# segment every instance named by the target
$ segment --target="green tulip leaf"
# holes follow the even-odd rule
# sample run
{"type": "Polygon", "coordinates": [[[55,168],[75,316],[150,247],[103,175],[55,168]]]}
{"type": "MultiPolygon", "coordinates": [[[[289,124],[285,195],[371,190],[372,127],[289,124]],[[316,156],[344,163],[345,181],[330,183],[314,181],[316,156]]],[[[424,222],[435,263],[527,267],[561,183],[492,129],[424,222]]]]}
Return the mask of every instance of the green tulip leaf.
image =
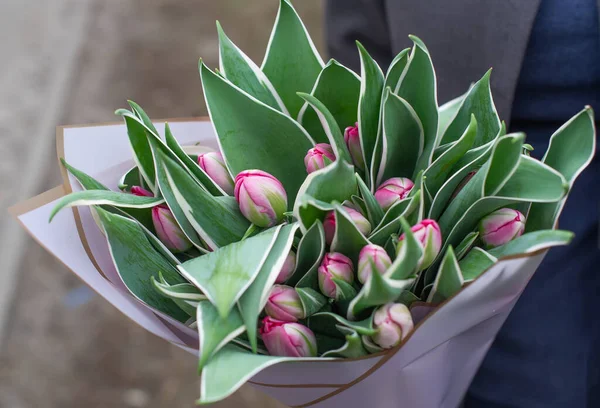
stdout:
{"type": "Polygon", "coordinates": [[[414,276],[418,268],[423,252],[420,244],[413,235],[409,225],[403,217],[400,222],[405,232],[405,243],[401,248],[396,258],[383,276],[376,272],[371,275],[355,298],[350,302],[348,316],[361,316],[365,310],[394,301],[415,281],[414,276]]]}
{"type": "Polygon", "coordinates": [[[415,275],[418,269],[423,253],[423,249],[419,241],[414,236],[411,230],[410,224],[401,216],[400,223],[405,237],[404,240],[405,242],[402,246],[396,258],[385,274],[385,276],[394,280],[405,280],[415,275]]]}
{"type": "Polygon", "coordinates": [[[445,133],[449,125],[456,115],[464,100],[468,93],[468,90],[466,93],[451,100],[442,105],[438,109],[438,138],[441,142],[442,135],[445,133]]]}
{"type": "Polygon", "coordinates": [[[315,220],[321,218],[329,204],[335,202],[343,202],[351,198],[351,196],[357,192],[357,184],[353,166],[341,160],[336,161],[324,168],[309,174],[302,185],[298,194],[299,198],[294,205],[294,216],[300,221],[303,231],[310,227],[315,220]],[[311,197],[302,197],[307,195],[311,197]]]}
{"type": "Polygon", "coordinates": [[[50,222],[61,209],[77,206],[108,205],[116,207],[131,208],[152,208],[165,202],[162,198],[137,196],[130,194],[105,190],[84,190],[86,191],[75,192],[63,197],[57,202],[50,215],[50,222]]]}
{"type": "Polygon", "coordinates": [[[275,227],[267,230],[255,236],[227,245],[205,255],[186,262],[178,266],[180,271],[189,281],[200,289],[217,309],[221,317],[225,318],[242,295],[257,277],[267,259],[276,241],[277,236],[281,227],[275,227]]]}
{"type": "Polygon", "coordinates": [[[420,120],[412,106],[404,99],[390,92],[388,87],[384,92],[382,114],[382,131],[380,135],[382,142],[382,159],[377,171],[373,169],[373,176],[377,181],[375,185],[379,185],[386,180],[393,177],[407,177],[412,179],[415,175],[415,167],[419,158],[423,152],[424,144],[424,131],[420,120]]]}
{"type": "Polygon", "coordinates": [[[184,323],[188,318],[187,314],[183,311],[171,300],[166,298],[157,292],[152,283],[151,278],[160,272],[168,281],[176,284],[185,282],[173,265],[154,248],[137,222],[121,215],[114,214],[97,207],[96,211],[109,245],[109,249],[115,266],[123,282],[134,297],[155,311],[184,323]]]}
{"type": "Polygon", "coordinates": [[[411,218],[415,219],[414,215],[421,209],[422,193],[420,190],[414,196],[405,199],[395,204],[389,209],[381,223],[373,234],[368,238],[371,243],[378,245],[383,246],[391,234],[397,233],[401,226],[401,219],[403,218],[407,219],[411,218]],[[395,218],[390,217],[395,216],[395,218]]]}
{"type": "MultiPolygon", "coordinates": [[[[542,161],[562,174],[568,183],[570,189],[579,175],[591,162],[596,150],[596,133],[594,123],[594,113],[590,107],[586,107],[562,126],[551,136],[548,149],[542,161]]],[[[554,228],[563,209],[566,199],[555,203],[532,203],[527,219],[526,232],[554,228]]]]}
{"type": "MultiPolygon", "coordinates": [[[[368,211],[364,200],[360,197],[356,195],[352,195],[350,201],[346,201],[342,204],[345,206],[348,206],[358,211],[362,214],[368,214],[368,211]]],[[[359,185],[359,189],[360,191],[360,187],[359,185]]]]}
{"type": "Polygon", "coordinates": [[[296,254],[296,264],[294,273],[288,280],[286,284],[290,286],[294,286],[310,271],[316,271],[325,253],[325,238],[323,225],[320,221],[316,221],[301,238],[296,254]]]}
{"type": "Polygon", "coordinates": [[[62,164],[77,180],[85,190],[108,190],[110,189],[92,177],[68,164],[64,158],[61,158],[60,160],[62,164]]]}
{"type": "Polygon", "coordinates": [[[372,193],[362,179],[357,173],[355,176],[356,177],[358,186],[366,212],[368,220],[372,226],[377,226],[381,222],[384,217],[384,213],[379,204],[372,193]]]}
{"type": "MultiPolygon", "coordinates": [[[[157,189],[164,198],[175,219],[185,235],[194,245],[199,250],[205,252],[204,244],[198,236],[190,223],[187,219],[184,212],[177,203],[172,193],[168,188],[168,184],[163,175],[162,179],[156,172],[157,168],[154,162],[153,169],[156,179],[157,189]]],[[[165,146],[161,139],[143,124],[140,119],[127,111],[122,110],[118,111],[125,119],[131,129],[137,129],[136,132],[146,134],[152,154],[152,146],[157,146],[167,154],[184,169],[185,167],[173,152],[165,146]]],[[[201,189],[199,181],[195,180],[197,182],[199,191],[201,189]]],[[[156,161],[156,157],[153,156],[153,160],[156,161]]]]}
{"type": "MultiPolygon", "coordinates": [[[[485,216],[500,208],[519,202],[557,202],[565,196],[567,183],[562,175],[550,167],[538,161],[527,156],[522,156],[517,168],[508,181],[495,196],[483,197],[479,199],[463,212],[461,217],[455,222],[449,233],[443,231],[444,243],[441,254],[448,245],[458,245],[466,235],[473,231],[481,219],[485,216]]],[[[428,273],[435,268],[429,268],[426,282],[433,282],[433,277],[428,273]]],[[[433,265],[437,265],[437,260],[433,265]]]]}
{"type": "Polygon", "coordinates": [[[466,283],[472,281],[481,275],[485,271],[495,264],[498,260],[498,259],[486,251],[478,247],[474,247],[459,263],[459,267],[462,274],[463,282],[466,283]]]}
{"type": "Polygon", "coordinates": [[[173,156],[161,142],[155,139],[150,139],[155,158],[159,185],[161,191],[178,222],[183,226],[180,218],[182,214],[193,229],[212,250],[240,240],[244,235],[250,224],[248,220],[242,215],[236,202],[233,197],[215,197],[203,189],[197,182],[182,166],[173,156]]]}
{"type": "MultiPolygon", "coordinates": [[[[212,358],[204,368],[201,374],[200,385],[200,395],[199,404],[207,404],[219,401],[227,397],[236,391],[245,383],[259,372],[273,365],[284,362],[295,361],[309,361],[312,359],[304,358],[281,357],[255,354],[233,345],[227,345],[216,354],[212,358]]],[[[324,361],[320,357],[318,361],[324,361]]]]}
{"type": "MultiPolygon", "coordinates": [[[[358,104],[360,91],[360,78],[352,71],[332,59],[328,62],[319,75],[311,92],[311,95],[323,103],[331,113],[340,129],[343,130],[349,126],[353,126],[357,121],[358,104]]],[[[319,118],[314,110],[309,108],[309,104],[305,102],[298,115],[298,121],[308,132],[317,143],[330,143],[319,118]]]]}
{"type": "Polygon", "coordinates": [[[158,191],[156,181],[156,175],[152,153],[148,140],[147,132],[150,131],[139,119],[129,112],[125,110],[119,110],[115,113],[122,116],[126,125],[129,138],[134,154],[134,160],[147,186],[154,192],[158,191]]]}
{"type": "Polygon", "coordinates": [[[377,306],[396,301],[402,293],[414,284],[415,278],[411,278],[403,280],[395,280],[375,272],[365,284],[354,299],[350,303],[348,310],[348,318],[361,317],[367,311],[377,306]]]}
{"type": "Polygon", "coordinates": [[[478,125],[477,130],[477,134],[474,141],[474,146],[480,146],[494,139],[500,128],[501,124],[492,97],[490,83],[491,68],[483,77],[471,87],[452,120],[445,131],[441,140],[442,143],[449,143],[459,139],[468,126],[472,115],[476,118],[478,125]]]}
{"type": "Polygon", "coordinates": [[[434,70],[429,52],[420,39],[414,36],[409,36],[414,43],[407,66],[398,84],[398,88],[394,93],[409,103],[416,113],[422,125],[424,138],[423,150],[415,168],[415,173],[428,167],[431,163],[434,150],[438,145],[437,137],[438,119],[437,90],[436,79],[434,70]]]}
{"type": "Polygon", "coordinates": [[[355,265],[358,263],[358,254],[363,247],[369,244],[368,240],[353,222],[350,217],[340,204],[335,204],[335,221],[336,221],[334,238],[331,244],[331,252],[338,252],[350,258],[355,265]]]}
{"type": "Polygon", "coordinates": [[[361,70],[361,82],[360,95],[358,107],[358,116],[359,132],[362,150],[365,161],[366,173],[370,175],[371,164],[379,130],[379,119],[384,80],[383,72],[379,66],[358,41],[357,44],[360,56],[361,70]]]}
{"type": "Polygon", "coordinates": [[[318,118],[326,135],[328,143],[331,145],[337,160],[343,160],[352,165],[352,160],[344,139],[342,132],[335,118],[329,110],[323,103],[313,96],[308,94],[299,92],[298,95],[305,100],[317,115],[318,118]]]}
{"type": "Polygon", "coordinates": [[[435,195],[450,175],[453,167],[464,154],[470,149],[477,134],[478,125],[474,115],[471,115],[471,121],[461,137],[452,145],[452,147],[439,156],[424,173],[425,184],[430,192],[435,195]]]}
{"type": "Polygon", "coordinates": [[[573,233],[569,231],[557,230],[539,230],[533,232],[527,233],[501,246],[488,250],[488,253],[498,258],[521,254],[526,254],[535,252],[539,250],[549,248],[555,246],[568,245],[574,237],[573,233]]]}
{"type": "Polygon", "coordinates": [[[348,302],[356,296],[357,292],[353,286],[347,282],[341,279],[335,278],[331,278],[332,282],[336,285],[336,301],[341,302],[348,302]]]}
{"type": "Polygon", "coordinates": [[[152,121],[143,109],[138,104],[131,100],[128,100],[128,104],[129,104],[132,111],[137,118],[142,121],[146,128],[153,133],[158,136],[159,134],[157,130],[152,121]]]}
{"type": "Polygon", "coordinates": [[[219,40],[219,71],[229,81],[253,97],[275,109],[287,114],[289,114],[283,102],[275,89],[267,77],[253,61],[229,39],[223,30],[219,22],[217,20],[217,28],[219,40]]]}
{"type": "Polygon", "coordinates": [[[308,320],[308,325],[314,332],[325,332],[338,325],[340,325],[351,329],[362,335],[371,336],[377,332],[373,327],[373,315],[366,319],[359,321],[350,321],[335,313],[327,312],[320,312],[311,316],[308,320]]]}
{"type": "Polygon", "coordinates": [[[524,134],[511,134],[499,138],[493,148],[489,159],[477,173],[469,181],[450,203],[439,219],[439,225],[444,236],[448,234],[451,229],[464,214],[467,209],[478,200],[485,196],[496,195],[498,191],[508,180],[516,169],[521,158],[521,148],[524,138],[524,134]]]}
{"type": "MultiPolygon", "coordinates": [[[[151,209],[119,208],[105,205],[100,207],[107,211],[127,217],[137,222],[140,227],[144,232],[146,236],[153,246],[174,265],[181,263],[178,259],[155,235],[151,213],[151,209]]],[[[65,167],[78,181],[84,189],[89,190],[110,190],[92,177],[77,169],[69,165],[62,159],[60,160],[65,167]]]]}
{"type": "Polygon", "coordinates": [[[345,335],[346,341],[344,345],[338,349],[332,350],[322,354],[322,357],[331,357],[354,358],[361,357],[369,354],[363,346],[360,335],[355,331],[347,327],[339,325],[341,326],[337,326],[338,330],[345,335]]]}
{"type": "Polygon", "coordinates": [[[314,223],[323,219],[328,212],[333,211],[333,204],[318,200],[308,194],[304,194],[298,198],[296,205],[295,216],[300,222],[303,231],[307,231],[314,223]]]}
{"type": "Polygon", "coordinates": [[[198,164],[197,160],[193,160],[183,149],[173,135],[167,122],[165,124],[165,139],[167,147],[175,154],[184,165],[188,172],[194,176],[203,188],[213,196],[220,196],[227,195],[204,171],[198,164]]]}
{"type": "Polygon", "coordinates": [[[411,305],[416,302],[420,301],[421,299],[409,290],[405,290],[400,293],[399,297],[394,301],[397,303],[401,303],[410,308],[411,305]]]}
{"type": "Polygon", "coordinates": [[[303,307],[304,313],[306,317],[310,316],[322,309],[327,303],[327,298],[315,289],[308,287],[295,287],[296,291],[298,294],[303,307]]]}
{"type": "Polygon", "coordinates": [[[477,150],[477,155],[472,154],[470,155],[471,161],[468,162],[461,167],[448,178],[435,195],[429,213],[429,218],[434,219],[439,219],[439,218],[452,198],[452,196],[456,194],[457,189],[469,174],[474,171],[478,171],[481,166],[487,161],[492,151],[494,145],[493,141],[479,148],[473,149],[466,154],[461,161],[470,153],[477,150]]]}
{"type": "Polygon", "coordinates": [[[394,58],[390,64],[385,76],[384,89],[388,88],[388,87],[395,91],[400,81],[400,79],[408,63],[409,59],[410,48],[406,48],[399,52],[394,58]]]}
{"type": "Polygon", "coordinates": [[[207,299],[196,287],[188,283],[182,283],[171,285],[164,281],[159,282],[153,276],[151,279],[154,286],[159,292],[165,296],[174,300],[176,299],[179,300],[199,302],[207,299]]]}
{"type": "Polygon", "coordinates": [[[132,186],[140,186],[148,190],[150,188],[146,185],[145,181],[141,175],[137,166],[135,166],[132,168],[123,175],[119,181],[119,188],[125,191],[130,192],[132,186]]]}
{"type": "Polygon", "coordinates": [[[465,236],[465,237],[456,248],[456,257],[458,260],[462,259],[471,248],[475,242],[479,237],[479,232],[471,232],[465,236]]]}
{"type": "MultiPolygon", "coordinates": [[[[302,100],[297,96],[295,92],[310,92],[319,74],[323,68],[324,64],[303,23],[289,0],[281,0],[277,18],[269,42],[264,60],[261,68],[278,92],[292,117],[296,118],[303,104],[302,100]]],[[[281,133],[287,136],[287,132],[281,133]]]]}
{"type": "MultiPolygon", "coordinates": [[[[231,83],[216,75],[202,63],[200,63],[200,72],[207,108],[218,137],[221,152],[232,175],[236,175],[242,171],[252,169],[260,169],[276,177],[285,187],[290,207],[294,202],[298,191],[305,178],[306,172],[304,161],[305,154],[314,144],[311,138],[299,124],[288,116],[259,101],[231,83]]],[[[293,84],[297,81],[287,81],[293,84]]]]}
{"type": "MultiPolygon", "coordinates": [[[[383,112],[385,108],[385,102],[388,97],[387,89],[394,90],[398,84],[402,74],[408,62],[410,47],[400,52],[391,63],[385,76],[381,104],[381,110],[379,116],[380,122],[371,165],[369,176],[370,180],[377,181],[377,177],[381,170],[381,162],[385,159],[384,154],[384,137],[383,133],[385,129],[383,127],[384,123],[383,112]]],[[[374,182],[372,183],[373,191],[379,183],[374,182]]]]}
{"type": "Polygon", "coordinates": [[[197,312],[197,320],[199,336],[199,370],[202,370],[213,356],[235,338],[244,332],[245,328],[243,320],[238,310],[234,308],[223,318],[212,303],[208,301],[202,301],[198,303],[197,312]]]}
{"type": "Polygon", "coordinates": [[[449,246],[443,258],[435,280],[427,301],[431,303],[440,303],[454,295],[456,293],[460,291],[464,283],[462,273],[457,259],[454,253],[452,246],[449,246]]]}
{"type": "Polygon", "coordinates": [[[258,321],[258,316],[263,309],[267,302],[269,293],[277,277],[283,266],[287,256],[292,246],[294,235],[299,226],[296,223],[283,226],[278,234],[275,242],[258,274],[252,283],[241,297],[238,303],[239,309],[246,328],[248,339],[254,352],[257,350],[257,334],[256,330],[258,321]]]}

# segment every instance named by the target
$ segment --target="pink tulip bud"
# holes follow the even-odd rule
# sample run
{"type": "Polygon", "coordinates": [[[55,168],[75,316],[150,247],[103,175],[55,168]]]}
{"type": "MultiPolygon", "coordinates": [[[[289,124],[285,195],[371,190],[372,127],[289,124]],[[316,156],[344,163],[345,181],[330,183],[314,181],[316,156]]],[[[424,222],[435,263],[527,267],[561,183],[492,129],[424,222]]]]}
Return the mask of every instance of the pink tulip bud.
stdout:
{"type": "Polygon", "coordinates": [[[152,208],[152,221],[158,237],[163,244],[170,250],[173,252],[184,252],[190,249],[193,245],[178,225],[172,213],[169,208],[163,205],[160,205],[152,208]]]}
{"type": "Polygon", "coordinates": [[[379,187],[375,193],[375,198],[384,211],[386,211],[395,203],[407,197],[414,186],[414,184],[410,179],[402,177],[394,177],[386,181],[379,187]]]}
{"type": "Polygon", "coordinates": [[[365,164],[361,146],[359,132],[358,123],[356,123],[355,126],[350,126],[345,129],[344,134],[344,140],[350,153],[352,159],[355,166],[362,170],[366,169],[365,168],[365,164]]]}
{"type": "Polygon", "coordinates": [[[275,319],[288,322],[294,322],[305,317],[304,308],[298,294],[294,288],[283,285],[274,285],[271,289],[265,309],[266,314],[275,319]]]}
{"type": "Polygon", "coordinates": [[[318,269],[318,281],[321,292],[330,298],[337,299],[338,296],[336,283],[331,278],[342,280],[350,284],[352,284],[354,280],[354,270],[352,262],[349,258],[342,254],[333,252],[325,254],[324,258],[318,269]]]}
{"type": "MultiPolygon", "coordinates": [[[[347,206],[343,206],[344,211],[347,213],[352,221],[363,235],[368,236],[371,231],[371,225],[367,219],[358,211],[354,209],[347,206]]],[[[336,226],[335,212],[331,210],[325,217],[323,223],[326,241],[327,245],[331,245],[335,234],[336,226]]]]}
{"type": "Polygon", "coordinates": [[[508,208],[502,208],[490,214],[481,220],[479,226],[480,237],[487,247],[491,248],[502,245],[522,235],[525,228],[525,216],[520,212],[516,210],[508,208]]]}
{"type": "Polygon", "coordinates": [[[265,228],[273,226],[277,224],[282,220],[287,209],[287,196],[284,187],[278,179],[266,172],[259,170],[247,170],[238,174],[235,179],[235,187],[234,194],[242,213],[250,222],[259,227],[265,228]]]}
{"type": "Polygon", "coordinates": [[[234,194],[234,182],[225,164],[222,154],[219,152],[209,152],[198,155],[198,164],[211,179],[226,193],[230,195],[234,194]]]}
{"type": "Polygon", "coordinates": [[[359,254],[358,267],[358,280],[363,284],[369,279],[374,269],[376,273],[382,274],[391,266],[392,262],[386,251],[380,246],[374,244],[370,244],[363,247],[359,254]]]}
{"type": "Polygon", "coordinates": [[[296,262],[296,255],[294,251],[290,250],[279,273],[275,283],[279,284],[283,283],[289,279],[293,274],[295,270],[296,262]]]}
{"type": "MultiPolygon", "coordinates": [[[[420,242],[423,249],[423,256],[421,262],[420,268],[425,269],[431,265],[441,250],[442,244],[442,236],[440,228],[436,221],[429,219],[424,219],[424,220],[412,227],[411,230],[417,240],[420,242]]],[[[404,243],[405,234],[401,234],[397,249],[398,253],[404,243]]]]}
{"type": "Polygon", "coordinates": [[[137,196],[154,197],[154,194],[151,192],[139,186],[132,186],[131,188],[131,192],[132,194],[137,196]]]}
{"type": "Polygon", "coordinates": [[[373,323],[374,327],[377,331],[371,338],[375,344],[385,349],[391,348],[397,345],[413,330],[414,326],[411,314],[409,310],[404,304],[396,303],[388,303],[375,311],[373,323]]]}
{"type": "Polygon", "coordinates": [[[304,159],[306,169],[309,174],[313,172],[321,169],[325,167],[335,160],[335,156],[332,149],[331,145],[324,143],[320,143],[315,145],[313,148],[309,149],[304,159]]]}
{"type": "Polygon", "coordinates": [[[284,322],[267,316],[263,320],[260,332],[263,341],[270,355],[276,356],[295,357],[315,357],[317,354],[317,342],[314,333],[307,327],[298,323],[284,322]]]}

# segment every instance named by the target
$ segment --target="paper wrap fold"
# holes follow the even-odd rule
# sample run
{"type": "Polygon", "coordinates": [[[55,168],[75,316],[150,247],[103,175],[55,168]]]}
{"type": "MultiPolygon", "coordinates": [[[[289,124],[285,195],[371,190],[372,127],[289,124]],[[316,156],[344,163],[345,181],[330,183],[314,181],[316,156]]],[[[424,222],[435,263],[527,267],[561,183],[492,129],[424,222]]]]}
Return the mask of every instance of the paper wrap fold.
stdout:
{"type": "MultiPolygon", "coordinates": [[[[418,324],[412,334],[397,348],[385,353],[357,359],[285,363],[274,365],[256,374],[250,381],[252,385],[288,405],[296,407],[348,407],[407,408],[457,407],[497,333],[544,256],[544,251],[525,256],[503,259],[456,295],[435,309],[425,304],[414,306],[411,311],[418,324]]],[[[62,168],[64,184],[12,208],[11,212],[31,235],[45,248],[97,292],[132,320],[152,333],[193,353],[197,353],[198,333],[184,325],[154,313],[131,296],[117,273],[110,256],[106,240],[95,223],[88,208],[77,208],[59,213],[52,223],[48,222],[50,212],[59,198],[68,193],[82,190],[76,180],[62,168]]],[[[92,176],[115,191],[119,178],[134,165],[125,126],[118,124],[59,128],[57,132],[57,148],[59,157],[64,157],[68,163],[92,176]]],[[[170,120],[171,129],[182,145],[199,145],[216,148],[217,144],[211,123],[204,119],[170,120]]]]}

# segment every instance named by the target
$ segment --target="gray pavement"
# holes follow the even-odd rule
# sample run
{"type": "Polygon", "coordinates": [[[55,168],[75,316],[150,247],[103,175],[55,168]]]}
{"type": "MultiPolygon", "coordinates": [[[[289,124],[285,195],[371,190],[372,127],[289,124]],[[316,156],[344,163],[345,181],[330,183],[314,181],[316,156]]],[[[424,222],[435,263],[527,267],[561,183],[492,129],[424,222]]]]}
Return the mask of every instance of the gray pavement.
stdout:
{"type": "MultiPolygon", "coordinates": [[[[60,124],[89,123],[115,120],[113,109],[124,106],[127,99],[134,99],[156,118],[196,116],[206,114],[197,72],[197,59],[200,55],[212,66],[217,66],[217,46],[214,20],[219,19],[231,38],[256,61],[260,63],[276,11],[278,0],[1,0],[0,5],[0,53],[3,57],[0,72],[0,408],[159,407],[193,407],[198,391],[195,358],[145,332],[88,289],[75,277],[29,238],[6,213],[8,206],[60,184],[54,149],[54,126],[60,124]]],[[[319,0],[296,0],[296,6],[321,49],[322,45],[322,6],[319,0]]],[[[280,405],[246,387],[231,398],[215,407],[276,407],[280,405]]]]}

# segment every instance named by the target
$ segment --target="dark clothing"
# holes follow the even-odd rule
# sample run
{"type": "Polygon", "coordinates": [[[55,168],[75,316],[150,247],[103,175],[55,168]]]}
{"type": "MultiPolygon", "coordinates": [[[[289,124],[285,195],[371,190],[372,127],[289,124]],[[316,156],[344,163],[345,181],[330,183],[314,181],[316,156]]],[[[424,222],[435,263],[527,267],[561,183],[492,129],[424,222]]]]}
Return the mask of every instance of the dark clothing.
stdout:
{"type": "MultiPolygon", "coordinates": [[[[492,1],[470,0],[435,1],[421,0],[327,0],[327,35],[332,58],[359,70],[355,40],[361,41],[382,67],[386,67],[397,52],[411,45],[408,34],[418,35],[429,48],[436,68],[440,104],[465,92],[471,82],[477,80],[492,66],[492,90],[501,118],[512,123],[511,130],[523,130],[535,149],[533,156],[541,158],[547,147],[550,134],[587,104],[600,114],[600,41],[598,0],[514,0],[492,1]]],[[[577,233],[574,242],[567,247],[552,249],[538,270],[501,330],[472,384],[465,401],[465,408],[569,408],[600,407],[600,235],[598,230],[600,206],[600,164],[597,156],[588,169],[578,178],[560,220],[560,227],[577,233]]]]}

